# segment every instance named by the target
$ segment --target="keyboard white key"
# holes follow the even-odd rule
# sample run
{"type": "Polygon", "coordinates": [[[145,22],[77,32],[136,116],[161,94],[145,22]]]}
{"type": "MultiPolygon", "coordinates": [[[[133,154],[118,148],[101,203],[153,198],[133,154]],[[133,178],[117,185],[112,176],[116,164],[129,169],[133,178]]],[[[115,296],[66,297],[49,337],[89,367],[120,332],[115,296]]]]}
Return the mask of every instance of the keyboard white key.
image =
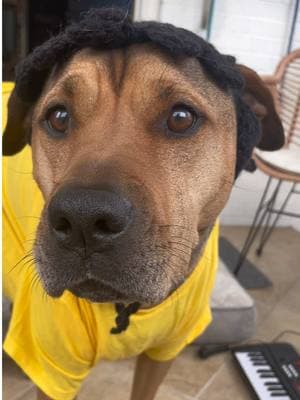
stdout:
{"type": "Polygon", "coordinates": [[[235,352],[236,357],[243,368],[243,370],[255,391],[259,399],[264,400],[292,400],[285,390],[285,389],[281,384],[263,356],[263,355],[258,352],[253,353],[243,352],[235,352]]]}

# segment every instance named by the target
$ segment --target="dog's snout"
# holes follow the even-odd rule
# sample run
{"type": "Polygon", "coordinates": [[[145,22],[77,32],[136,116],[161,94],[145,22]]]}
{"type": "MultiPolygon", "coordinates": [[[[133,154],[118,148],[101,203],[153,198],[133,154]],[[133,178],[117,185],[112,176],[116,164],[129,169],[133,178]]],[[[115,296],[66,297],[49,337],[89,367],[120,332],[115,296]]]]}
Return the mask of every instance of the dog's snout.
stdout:
{"type": "Polygon", "coordinates": [[[53,197],[48,206],[48,219],[51,230],[55,239],[63,244],[76,247],[86,247],[87,250],[101,250],[108,244],[112,243],[126,231],[132,219],[132,204],[126,199],[113,192],[88,188],[65,187],[57,192],[53,197]]]}

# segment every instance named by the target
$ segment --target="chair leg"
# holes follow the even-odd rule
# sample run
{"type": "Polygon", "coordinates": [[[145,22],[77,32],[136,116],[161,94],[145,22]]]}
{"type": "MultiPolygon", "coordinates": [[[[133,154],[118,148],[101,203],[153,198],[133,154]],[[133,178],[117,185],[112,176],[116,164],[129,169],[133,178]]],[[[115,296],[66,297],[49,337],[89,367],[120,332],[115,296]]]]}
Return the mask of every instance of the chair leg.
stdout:
{"type": "Polygon", "coordinates": [[[237,276],[245,260],[249,250],[252,246],[253,242],[256,237],[265,218],[267,211],[266,207],[261,215],[261,211],[265,208],[264,201],[267,196],[272,179],[273,178],[269,177],[255,214],[253,221],[250,228],[242,249],[233,274],[237,276]]]}
{"type": "MultiPolygon", "coordinates": [[[[277,196],[279,192],[282,182],[283,181],[279,180],[269,200],[266,205],[266,214],[267,216],[266,221],[263,228],[260,240],[260,244],[264,239],[265,237],[268,232],[268,229],[269,227],[272,214],[272,210],[276,201],[277,196]]],[[[257,252],[257,255],[259,255],[259,252],[257,252]]]]}
{"type": "MultiPolygon", "coordinates": [[[[296,184],[294,183],[291,187],[279,210],[277,211],[276,212],[276,216],[272,224],[269,227],[269,223],[266,224],[264,231],[261,237],[259,245],[256,251],[256,252],[259,257],[262,253],[265,245],[269,239],[280,217],[283,213],[287,204],[289,199],[294,191],[296,184]]],[[[273,203],[269,212],[269,215],[271,215],[272,211],[274,212],[274,210],[273,210],[272,210],[274,203],[273,203]]]]}

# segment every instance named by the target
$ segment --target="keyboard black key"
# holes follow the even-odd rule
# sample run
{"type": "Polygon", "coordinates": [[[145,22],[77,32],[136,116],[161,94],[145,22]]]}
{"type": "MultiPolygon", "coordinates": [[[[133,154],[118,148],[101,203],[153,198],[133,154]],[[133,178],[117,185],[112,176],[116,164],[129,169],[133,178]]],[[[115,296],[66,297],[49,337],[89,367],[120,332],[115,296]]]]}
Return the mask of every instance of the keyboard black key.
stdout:
{"type": "Polygon", "coordinates": [[[284,390],[283,386],[281,385],[277,385],[279,386],[271,386],[267,387],[268,392],[269,391],[284,390]]]}
{"type": "Polygon", "coordinates": [[[258,360],[262,359],[265,360],[265,357],[261,355],[259,356],[249,356],[251,360],[258,360]]]}
{"type": "Polygon", "coordinates": [[[267,386],[271,386],[275,384],[278,385],[281,383],[277,380],[277,382],[272,381],[270,382],[264,382],[264,385],[267,386]]]}
{"type": "Polygon", "coordinates": [[[254,362],[253,365],[256,366],[263,366],[267,365],[267,362],[265,361],[262,361],[258,362],[254,362]]]}
{"type": "Polygon", "coordinates": [[[265,368],[263,369],[258,369],[257,371],[258,373],[271,372],[272,371],[271,368],[265,368]]]}
{"type": "Polygon", "coordinates": [[[275,377],[275,374],[271,372],[267,373],[261,373],[258,375],[262,378],[270,378],[275,377]]]}

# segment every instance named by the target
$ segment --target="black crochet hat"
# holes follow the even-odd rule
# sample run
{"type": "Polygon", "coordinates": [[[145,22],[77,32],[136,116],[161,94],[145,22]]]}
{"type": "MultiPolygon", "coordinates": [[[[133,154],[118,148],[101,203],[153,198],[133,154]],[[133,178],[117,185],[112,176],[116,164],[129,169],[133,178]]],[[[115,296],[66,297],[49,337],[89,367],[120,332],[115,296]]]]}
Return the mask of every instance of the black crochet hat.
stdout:
{"type": "Polygon", "coordinates": [[[236,177],[247,164],[251,156],[253,148],[258,142],[260,134],[260,124],[251,110],[243,101],[241,97],[244,81],[236,66],[234,57],[220,54],[213,46],[192,32],[165,23],[151,22],[134,22],[119,9],[95,9],[89,11],[80,22],[72,24],[59,34],[35,49],[16,69],[16,92],[23,101],[31,103],[38,99],[45,82],[55,64],[63,63],[79,50],[88,47],[98,49],[108,49],[124,47],[137,43],[151,42],[159,46],[173,56],[190,56],[198,59],[205,71],[221,89],[232,93],[236,105],[237,121],[237,148],[236,177]]]}

